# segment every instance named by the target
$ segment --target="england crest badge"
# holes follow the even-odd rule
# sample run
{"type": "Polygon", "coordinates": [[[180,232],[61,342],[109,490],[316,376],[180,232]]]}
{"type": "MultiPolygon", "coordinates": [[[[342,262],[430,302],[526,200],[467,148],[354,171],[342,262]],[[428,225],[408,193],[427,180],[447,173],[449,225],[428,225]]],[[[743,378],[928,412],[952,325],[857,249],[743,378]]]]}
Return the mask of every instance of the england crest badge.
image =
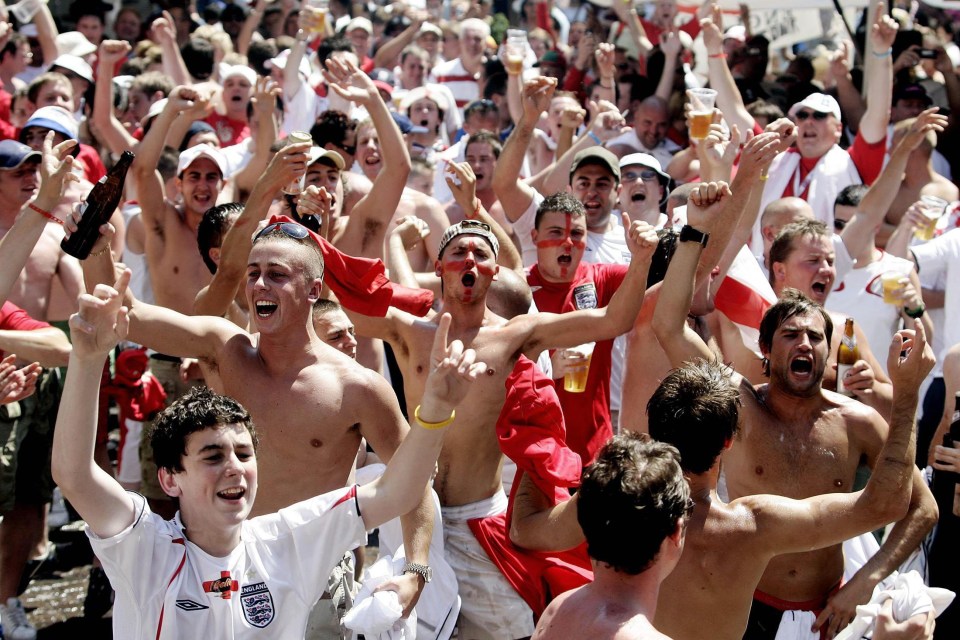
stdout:
{"type": "Polygon", "coordinates": [[[240,598],[244,617],[251,625],[263,629],[271,623],[275,615],[275,610],[272,596],[264,582],[259,582],[242,586],[240,598]]]}

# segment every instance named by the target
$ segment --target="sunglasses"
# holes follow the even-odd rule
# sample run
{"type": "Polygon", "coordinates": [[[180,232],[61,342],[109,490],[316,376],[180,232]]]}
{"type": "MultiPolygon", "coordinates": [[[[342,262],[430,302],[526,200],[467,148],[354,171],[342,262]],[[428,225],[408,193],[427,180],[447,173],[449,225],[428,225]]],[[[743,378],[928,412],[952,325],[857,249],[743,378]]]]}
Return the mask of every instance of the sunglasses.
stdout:
{"type": "Polygon", "coordinates": [[[811,117],[817,121],[822,121],[826,119],[830,114],[825,112],[809,111],[797,111],[794,117],[796,121],[804,121],[811,117]]]}
{"type": "Polygon", "coordinates": [[[290,222],[277,222],[268,225],[261,230],[254,238],[254,242],[258,241],[262,238],[273,232],[278,230],[288,237],[298,240],[304,240],[309,234],[309,230],[302,225],[290,222]]]}
{"type": "Polygon", "coordinates": [[[848,221],[834,218],[833,225],[835,231],[841,231],[848,225],[848,221]]]}
{"type": "Polygon", "coordinates": [[[480,221],[468,219],[459,222],[461,230],[474,229],[478,229],[483,231],[490,232],[491,228],[489,224],[480,221]]]}
{"type": "Polygon", "coordinates": [[[629,171],[623,174],[622,178],[624,182],[632,182],[638,179],[645,181],[650,181],[657,180],[659,176],[654,170],[643,170],[639,172],[629,171]]]}
{"type": "Polygon", "coordinates": [[[356,145],[350,145],[340,144],[334,143],[334,145],[341,149],[350,155],[355,155],[357,147],[356,145]]]}

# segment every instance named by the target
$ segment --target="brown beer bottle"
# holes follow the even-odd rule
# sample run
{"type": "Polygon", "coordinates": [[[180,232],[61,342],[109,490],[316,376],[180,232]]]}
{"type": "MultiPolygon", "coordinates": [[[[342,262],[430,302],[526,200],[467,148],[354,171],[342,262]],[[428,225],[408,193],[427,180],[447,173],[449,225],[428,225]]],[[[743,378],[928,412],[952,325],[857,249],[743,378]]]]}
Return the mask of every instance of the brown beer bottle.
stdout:
{"type": "Polygon", "coordinates": [[[82,260],[88,257],[99,236],[99,227],[108,221],[118,206],[122,197],[125,178],[135,156],[131,151],[124,151],[120,159],[109,172],[94,185],[81,208],[82,217],[75,232],[61,242],[61,248],[68,254],[82,260]]]}
{"type": "Polygon", "coordinates": [[[847,396],[854,396],[853,392],[846,389],[843,382],[844,377],[854,363],[860,359],[859,350],[856,341],[856,337],[854,331],[854,318],[847,317],[845,323],[844,332],[838,352],[837,359],[837,378],[836,391],[847,396]]]}

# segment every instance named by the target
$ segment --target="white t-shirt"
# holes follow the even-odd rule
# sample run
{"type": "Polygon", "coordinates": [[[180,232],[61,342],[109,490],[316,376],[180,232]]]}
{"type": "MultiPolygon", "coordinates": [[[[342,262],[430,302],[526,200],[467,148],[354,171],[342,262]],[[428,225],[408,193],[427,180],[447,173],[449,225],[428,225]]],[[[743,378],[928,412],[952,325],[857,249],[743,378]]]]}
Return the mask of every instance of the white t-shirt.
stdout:
{"type": "Polygon", "coordinates": [[[936,377],[942,377],[942,362],[947,350],[960,342],[960,229],[954,229],[924,244],[911,247],[911,251],[916,259],[919,274],[925,283],[939,280],[945,283],[943,338],[942,349],[937,355],[937,364],[933,372],[936,377]]]}
{"type": "Polygon", "coordinates": [[[460,58],[449,61],[440,62],[435,65],[429,77],[429,82],[444,85],[449,89],[455,100],[457,108],[461,109],[471,102],[480,98],[479,85],[473,74],[465,69],[460,58]]]}
{"type": "MultiPolygon", "coordinates": [[[[890,341],[893,334],[900,326],[900,306],[884,303],[881,278],[884,272],[900,269],[910,269],[913,265],[908,261],[881,251],[880,258],[861,268],[852,269],[833,289],[826,302],[826,308],[830,311],[854,318],[867,339],[873,353],[882,353],[890,341]]],[[[885,372],[887,371],[885,359],[879,358],[885,372]]]]}
{"type": "Polygon", "coordinates": [[[88,529],[87,534],[116,593],[112,627],[116,638],[152,640],[202,639],[303,638],[309,612],[326,588],[328,576],[347,550],[365,544],[366,535],[356,499],[355,485],[297,503],[274,514],[254,518],[242,523],[241,543],[226,557],[212,557],[186,539],[179,515],[169,521],[151,512],[142,495],[131,493],[137,515],[131,527],[108,539],[100,539],[88,529]]]}
{"type": "Polygon", "coordinates": [[[680,150],[680,146],[671,140],[664,138],[657,146],[652,149],[647,148],[639,138],[635,130],[631,130],[606,142],[604,146],[608,148],[616,146],[627,146],[634,152],[646,153],[654,157],[661,165],[665,169],[676,153],[680,150]]]}

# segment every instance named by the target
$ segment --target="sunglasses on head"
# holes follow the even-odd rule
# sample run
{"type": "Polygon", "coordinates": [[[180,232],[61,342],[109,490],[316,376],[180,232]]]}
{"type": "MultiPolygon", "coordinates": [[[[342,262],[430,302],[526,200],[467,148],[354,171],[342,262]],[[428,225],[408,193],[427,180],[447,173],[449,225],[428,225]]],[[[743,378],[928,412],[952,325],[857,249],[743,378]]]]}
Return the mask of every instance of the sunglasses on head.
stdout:
{"type": "Polygon", "coordinates": [[[480,221],[468,219],[466,219],[459,223],[462,230],[471,229],[479,229],[487,232],[491,232],[491,228],[489,224],[480,221]]]}
{"type": "Polygon", "coordinates": [[[298,240],[303,240],[308,236],[309,230],[302,225],[291,222],[278,222],[269,224],[265,227],[254,237],[254,243],[272,232],[279,230],[288,237],[298,240]]]}
{"type": "Polygon", "coordinates": [[[834,218],[833,224],[835,231],[841,231],[848,225],[848,221],[834,218]]]}
{"type": "Polygon", "coordinates": [[[830,114],[825,112],[813,111],[806,111],[802,110],[796,112],[795,117],[796,121],[804,121],[811,117],[815,120],[820,121],[825,120],[830,114]]]}
{"type": "Polygon", "coordinates": [[[638,178],[644,181],[650,181],[657,180],[659,176],[655,171],[647,169],[648,170],[642,170],[638,172],[633,171],[629,171],[623,174],[622,178],[624,182],[631,182],[637,180],[638,178]]]}

